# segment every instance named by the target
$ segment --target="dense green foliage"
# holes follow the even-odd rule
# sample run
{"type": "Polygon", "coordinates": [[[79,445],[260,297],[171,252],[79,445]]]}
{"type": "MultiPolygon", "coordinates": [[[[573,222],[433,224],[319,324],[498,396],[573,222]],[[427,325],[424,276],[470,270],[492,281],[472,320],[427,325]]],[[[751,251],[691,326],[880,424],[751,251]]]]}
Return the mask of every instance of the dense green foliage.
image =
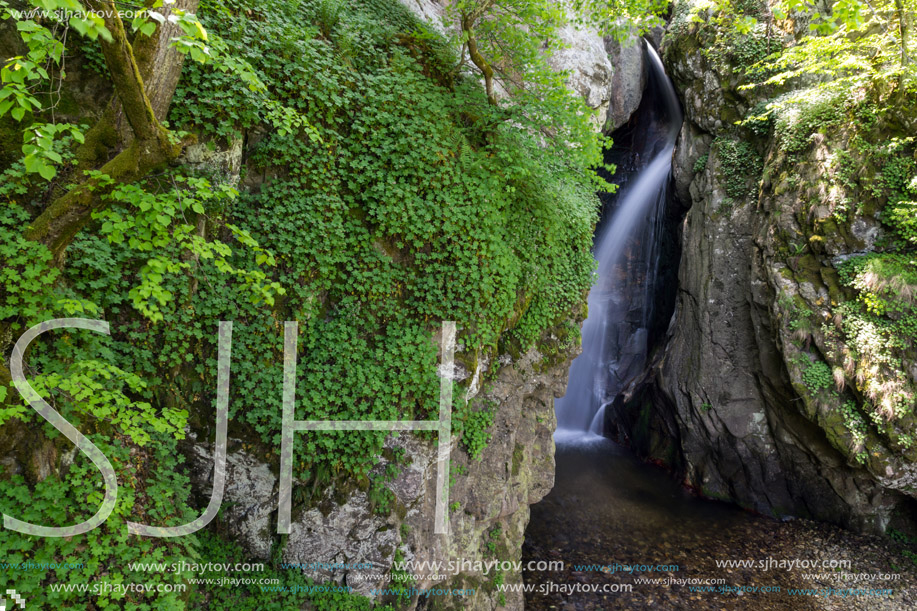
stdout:
{"type": "MultiPolygon", "coordinates": [[[[192,562],[199,557],[199,544],[195,536],[169,540],[139,538],[127,533],[126,520],[165,525],[183,524],[195,517],[187,508],[188,478],[179,474],[175,440],[163,435],[156,436],[148,451],[132,451],[123,437],[108,439],[101,435],[93,435],[93,440],[117,468],[120,484],[118,502],[109,520],[102,526],[82,536],[63,538],[27,537],[6,529],[0,530],[0,554],[6,563],[45,563],[65,566],[49,570],[38,568],[0,571],[0,589],[12,588],[26,596],[29,608],[60,609],[120,608],[137,610],[184,609],[184,594],[179,591],[160,592],[155,597],[135,592],[100,591],[96,593],[54,591],[51,584],[114,584],[147,583],[171,588],[182,585],[191,574],[187,571],[169,572],[148,572],[129,569],[128,564],[134,562],[192,562]]],[[[82,521],[96,510],[102,499],[97,470],[82,454],[76,453],[72,464],[59,476],[54,474],[31,488],[20,474],[0,473],[0,511],[36,524],[63,526],[82,521]]]]}
{"type": "Polygon", "coordinates": [[[763,166],[761,158],[747,142],[724,138],[718,138],[715,142],[716,154],[721,166],[722,178],[727,196],[736,200],[741,200],[756,194],[758,184],[763,166]]]}
{"type": "MultiPolygon", "coordinates": [[[[297,5],[264,3],[231,13],[206,6],[201,18],[232,50],[253,62],[270,95],[284,100],[314,127],[319,138],[269,132],[252,150],[249,170],[260,187],[241,197],[226,214],[277,258],[276,279],[290,291],[281,311],[267,316],[237,300],[231,283],[194,294],[192,310],[243,322],[233,345],[245,359],[237,365],[232,408],[271,445],[279,439],[280,335],[275,331],[281,315],[299,321],[301,351],[297,418],[355,419],[435,418],[437,408],[436,347],[429,332],[442,320],[458,320],[465,350],[484,351],[496,346],[509,321],[516,321],[511,333],[527,346],[579,302],[592,277],[589,232],[595,216],[594,200],[574,168],[552,159],[541,150],[539,136],[507,121],[522,114],[522,107],[492,108],[472,81],[440,85],[426,74],[442,70],[447,51],[401,8],[386,2],[366,2],[363,10],[340,8],[329,17],[324,4],[304,2],[297,5]]],[[[248,93],[227,87],[223,73],[189,64],[172,121],[220,137],[229,137],[258,120],[258,101],[248,100],[248,93]]],[[[305,476],[342,470],[366,475],[366,456],[379,453],[382,433],[300,435],[305,476]]],[[[206,320],[188,321],[206,334],[206,320]]]]}
{"type": "MultiPolygon", "coordinates": [[[[455,70],[456,48],[422,24],[394,0],[203,1],[198,16],[182,15],[182,25],[202,29],[178,43],[196,60],[212,54],[220,60],[186,64],[169,120],[174,140],[194,132],[211,149],[227,150],[244,138],[242,185],[228,184],[227,174],[197,165],[174,164],[131,184],[119,184],[100,172],[88,173],[104,204],[68,247],[65,265],[57,264],[46,247],[25,237],[27,227],[76,177],[74,152],[85,128],[60,128],[41,108],[14,118],[38,135],[22,153],[40,157],[5,167],[0,192],[0,341],[9,342],[34,323],[63,315],[103,319],[111,323],[111,337],[80,331],[48,333],[36,342],[27,357],[31,384],[112,459],[121,486],[118,504],[107,525],[70,541],[0,532],[0,547],[15,559],[59,562],[77,557],[87,565],[80,573],[36,574],[14,585],[37,603],[103,606],[107,599],[48,591],[49,583],[99,580],[180,583],[187,574],[126,574],[124,562],[204,558],[213,553],[237,553],[210,536],[136,541],[124,528],[125,518],[160,526],[188,522],[197,512],[189,508],[187,477],[174,456],[187,427],[206,432],[213,426],[218,322],[234,321],[229,430],[270,462],[276,462],[280,439],[283,321],[299,321],[297,419],[436,419],[438,410],[437,335],[442,320],[457,320],[461,355],[476,362],[509,344],[523,351],[578,310],[595,273],[590,247],[597,210],[595,166],[601,164],[602,142],[591,132],[590,111],[557,77],[541,71],[537,90],[491,104],[477,80],[455,70]]],[[[370,476],[385,433],[297,433],[295,475],[306,484],[293,495],[297,506],[310,502],[310,493],[346,478],[368,488],[377,513],[391,509],[390,474],[370,476]]],[[[3,509],[11,515],[44,524],[72,524],[98,504],[97,474],[79,453],[71,468],[46,479],[16,475],[4,483],[3,509]]],[[[127,608],[268,608],[259,590],[202,589],[187,595],[151,595],[112,602],[127,608]]],[[[456,388],[454,430],[472,456],[478,456],[488,442],[494,408],[468,404],[456,388]]],[[[38,427],[39,417],[0,385],[0,425],[38,427]]],[[[278,605],[312,600],[320,609],[366,608],[362,598],[271,594],[278,605]]],[[[60,47],[60,54],[86,54],[85,70],[105,73],[105,62],[90,39],[60,47]]],[[[61,83],[62,63],[51,61],[49,76],[28,81],[61,83]]],[[[151,33],[148,19],[134,24],[137,38],[151,33]]],[[[47,424],[39,429],[65,451],[69,451],[47,424]]],[[[308,584],[290,571],[283,583],[308,584]]],[[[29,104],[28,83],[16,93],[29,104]]]]}

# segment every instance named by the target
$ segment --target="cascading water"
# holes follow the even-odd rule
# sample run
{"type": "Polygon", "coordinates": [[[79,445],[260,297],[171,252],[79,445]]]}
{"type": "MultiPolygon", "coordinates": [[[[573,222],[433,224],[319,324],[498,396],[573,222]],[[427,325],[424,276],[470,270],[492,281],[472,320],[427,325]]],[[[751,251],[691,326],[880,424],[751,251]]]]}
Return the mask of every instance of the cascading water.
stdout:
{"type": "MultiPolygon", "coordinates": [[[[720,564],[723,557],[751,557],[768,549],[792,558],[792,545],[801,555],[827,528],[826,524],[807,532],[798,520],[785,524],[723,503],[698,499],[662,469],[643,463],[613,440],[589,432],[593,418],[615,427],[617,414],[633,415],[615,399],[627,394],[631,380],[645,368],[648,348],[652,350],[671,317],[674,287],[671,278],[681,255],[674,243],[680,212],[675,197],[666,202],[673,144],[682,119],[671,87],[655,54],[648,48],[649,79],[642,104],[626,128],[615,132],[615,148],[607,158],[624,170],[613,178],[622,185],[619,197],[609,199],[596,235],[595,255],[599,262],[599,281],[589,297],[590,312],[583,330],[584,353],[572,366],[567,396],[557,402],[558,428],[554,487],[539,503],[532,505],[522,552],[523,566],[546,565],[545,559],[560,560],[561,566],[524,571],[526,611],[546,611],[559,609],[592,610],[723,609],[801,608],[798,596],[788,595],[805,576],[787,571],[724,571],[720,564]],[[768,598],[742,595],[733,587],[699,596],[693,577],[726,576],[730,583],[755,582],[770,578],[768,598]],[[648,585],[662,564],[675,568],[674,579],[663,587],[648,585]],[[607,404],[608,418],[593,416],[607,404]]],[[[840,530],[822,541],[844,541],[840,530]]],[[[902,602],[894,608],[914,608],[902,602]]]]}
{"type": "Polygon", "coordinates": [[[635,142],[630,152],[636,166],[634,173],[617,197],[618,205],[609,219],[601,224],[596,235],[594,254],[598,262],[598,280],[588,296],[589,313],[582,329],[583,352],[571,365],[567,394],[555,402],[558,425],[555,440],[560,443],[587,439],[601,433],[604,406],[614,399],[644,367],[648,351],[648,341],[656,275],[659,268],[660,242],[675,142],[682,123],[682,113],[672,83],[665,74],[661,60],[651,45],[645,44],[648,60],[648,78],[642,108],[649,106],[645,113],[650,121],[641,143],[635,142]]]}

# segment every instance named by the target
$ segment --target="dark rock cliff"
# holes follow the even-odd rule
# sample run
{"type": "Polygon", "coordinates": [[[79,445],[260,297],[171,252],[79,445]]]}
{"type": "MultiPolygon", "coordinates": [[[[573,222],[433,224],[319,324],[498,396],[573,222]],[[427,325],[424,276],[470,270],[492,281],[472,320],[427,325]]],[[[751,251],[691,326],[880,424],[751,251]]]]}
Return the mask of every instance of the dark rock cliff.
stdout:
{"type": "MultiPolygon", "coordinates": [[[[679,199],[691,205],[683,224],[676,312],[647,379],[616,404],[617,433],[645,456],[664,461],[683,474],[686,482],[709,497],[728,499],[765,514],[812,517],[864,531],[883,531],[891,524],[906,528],[915,498],[915,451],[912,446],[915,376],[913,342],[904,338],[881,367],[872,364],[880,359],[846,327],[853,319],[843,307],[856,301],[856,295],[839,281],[839,267],[849,258],[879,249],[884,231],[877,204],[848,209],[849,201],[869,201],[862,186],[844,182],[837,150],[847,149],[858,127],[841,120],[807,120],[804,112],[816,112],[803,105],[803,116],[775,113],[769,125],[737,127],[783,91],[740,88],[747,83],[741,60],[743,47],[769,45],[774,37],[792,45],[793,32],[754,31],[726,51],[716,50],[717,28],[705,8],[698,13],[692,2],[679,2],[663,41],[664,60],[683,102],[686,118],[675,155],[674,178],[679,199]]],[[[913,107],[891,108],[866,140],[905,134],[904,126],[914,123],[913,107]]],[[[869,160],[852,158],[845,163],[867,174],[869,160]]],[[[841,101],[840,114],[856,107],[857,102],[841,101]]],[[[802,92],[808,84],[795,83],[802,92]]]]}

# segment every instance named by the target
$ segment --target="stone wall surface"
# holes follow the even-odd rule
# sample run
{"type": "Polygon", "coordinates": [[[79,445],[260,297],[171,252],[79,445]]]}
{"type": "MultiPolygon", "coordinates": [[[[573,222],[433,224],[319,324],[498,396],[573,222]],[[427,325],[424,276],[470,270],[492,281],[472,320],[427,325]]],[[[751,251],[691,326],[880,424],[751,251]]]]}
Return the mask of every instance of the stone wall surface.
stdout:
{"type": "Polygon", "coordinates": [[[690,207],[683,224],[677,303],[665,346],[655,356],[646,383],[631,389],[630,401],[617,402],[618,435],[644,455],[665,461],[684,474],[685,481],[709,497],[728,499],[768,515],[812,517],[859,530],[881,532],[910,510],[915,493],[915,451],[892,441],[912,427],[913,415],[887,422],[881,418],[860,440],[843,411],[843,404],[866,400],[850,377],[836,389],[815,390],[803,375],[814,363],[826,363],[843,381],[843,354],[852,354],[837,332],[836,306],[853,298],[839,283],[837,265],[851,256],[874,250],[884,231],[875,208],[866,207],[837,215],[829,182],[836,171],[832,152],[846,148],[850,135],[844,125],[820,132],[804,150],[789,155],[773,129],[755,131],[735,126],[769,98],[758,90],[742,89],[744,71],[713,51],[712,27],[686,18],[694,4],[689,0],[678,3],[662,44],[664,62],[682,101],[686,118],[675,153],[673,179],[678,197],[690,207]],[[737,171],[735,150],[741,146],[760,158],[760,167],[737,171]]]}
{"type": "MultiPolygon", "coordinates": [[[[475,588],[475,597],[456,597],[455,608],[493,608],[522,609],[522,593],[506,595],[506,606],[499,606],[493,570],[485,574],[468,567],[470,562],[521,561],[521,548],[530,505],[542,499],[554,485],[554,398],[565,393],[568,365],[575,351],[563,354],[561,360],[547,359],[536,348],[514,360],[508,355],[501,356],[498,376],[472,399],[477,406],[496,406],[489,441],[477,460],[453,443],[449,493],[449,535],[433,534],[437,469],[435,440],[425,440],[405,432],[389,439],[377,472],[382,472],[394,461],[397,447],[405,451],[399,473],[389,486],[395,495],[394,510],[384,517],[375,514],[368,491],[357,487],[346,492],[341,486],[325,491],[319,501],[293,510],[291,532],[281,553],[284,563],[373,564],[371,570],[331,569],[308,573],[315,578],[350,586],[358,593],[370,596],[372,588],[387,587],[396,552],[407,561],[451,563],[457,568],[448,580],[436,580],[420,574],[414,587],[475,588]]],[[[278,479],[275,468],[247,454],[242,440],[231,440],[227,463],[227,484],[218,525],[253,558],[269,560],[275,543],[278,479]]],[[[204,505],[212,487],[213,445],[192,440],[189,451],[192,479],[204,505]]],[[[504,572],[505,583],[521,583],[521,573],[504,572]]],[[[460,378],[468,373],[457,367],[454,376],[460,378]]]]}

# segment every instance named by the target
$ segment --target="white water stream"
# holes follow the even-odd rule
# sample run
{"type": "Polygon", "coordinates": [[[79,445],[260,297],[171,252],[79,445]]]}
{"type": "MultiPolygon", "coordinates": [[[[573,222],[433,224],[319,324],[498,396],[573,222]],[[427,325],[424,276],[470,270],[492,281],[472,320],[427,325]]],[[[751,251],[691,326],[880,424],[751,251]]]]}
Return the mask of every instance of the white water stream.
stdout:
{"type": "Polygon", "coordinates": [[[648,84],[644,96],[653,96],[653,117],[662,123],[653,137],[647,139],[638,153],[640,159],[648,159],[618,196],[618,204],[610,220],[604,224],[595,239],[594,254],[598,264],[598,280],[588,296],[589,314],[582,328],[582,353],[571,365],[567,394],[555,402],[558,425],[555,437],[557,443],[584,442],[601,435],[604,408],[644,367],[648,350],[648,329],[660,252],[658,241],[663,237],[662,227],[675,143],[682,123],[682,114],[672,83],[665,74],[662,63],[652,46],[645,43],[648,60],[648,84]]]}

